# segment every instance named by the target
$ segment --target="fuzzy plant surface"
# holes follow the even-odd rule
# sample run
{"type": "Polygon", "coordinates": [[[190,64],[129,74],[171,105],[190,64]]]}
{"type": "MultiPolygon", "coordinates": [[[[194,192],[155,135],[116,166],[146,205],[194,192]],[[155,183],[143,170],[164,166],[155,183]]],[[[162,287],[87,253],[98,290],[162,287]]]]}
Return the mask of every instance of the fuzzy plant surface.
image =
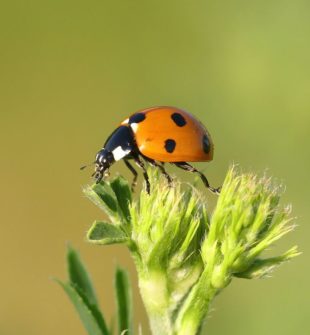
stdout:
{"type": "Polygon", "coordinates": [[[138,275],[140,292],[149,318],[152,335],[193,335],[200,334],[212,301],[231,281],[234,277],[252,279],[264,277],[280,264],[293,258],[299,254],[296,245],[282,254],[274,257],[262,257],[262,253],[294,228],[290,213],[290,207],[279,205],[282,188],[274,184],[272,180],[266,177],[258,177],[251,173],[241,173],[235,167],[231,167],[227,174],[215,208],[212,214],[208,211],[207,198],[212,195],[205,191],[201,192],[191,185],[174,181],[173,186],[169,187],[164,178],[153,169],[148,170],[152,188],[149,196],[143,189],[134,201],[128,183],[124,178],[120,177],[84,188],[85,195],[105,212],[110,221],[95,221],[87,234],[87,239],[90,243],[102,245],[121,243],[127,246],[134,260],[138,275]]]}

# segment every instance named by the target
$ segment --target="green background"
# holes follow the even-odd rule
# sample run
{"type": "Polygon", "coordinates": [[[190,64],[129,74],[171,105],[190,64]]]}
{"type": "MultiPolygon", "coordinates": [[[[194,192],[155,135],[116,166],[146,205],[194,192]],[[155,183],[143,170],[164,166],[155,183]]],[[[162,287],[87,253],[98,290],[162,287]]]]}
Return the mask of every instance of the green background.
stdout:
{"type": "MultiPolygon", "coordinates": [[[[310,67],[310,2],[306,0],[205,1],[171,0],[144,1],[70,0],[9,0],[0,4],[0,126],[1,156],[0,313],[0,335],[78,334],[86,334],[77,316],[64,293],[50,278],[54,276],[65,278],[64,255],[67,240],[78,247],[92,274],[105,313],[110,317],[114,313],[112,278],[116,263],[129,268],[135,289],[135,317],[148,335],[148,325],[137,289],[135,272],[127,250],[121,246],[100,248],[85,243],[85,233],[92,221],[103,216],[81,193],[82,186],[89,183],[91,170],[79,172],[79,166],[93,160],[95,154],[116,125],[136,110],[155,105],[174,105],[192,112],[208,127],[215,143],[215,160],[209,164],[196,164],[206,172],[213,185],[220,185],[231,162],[237,162],[244,170],[267,171],[287,186],[283,201],[292,203],[298,226],[296,231],[275,247],[272,252],[279,252],[296,243],[304,253],[294,261],[281,267],[271,279],[258,281],[235,280],[215,301],[207,323],[208,335],[229,334],[309,334],[309,211],[310,67]]],[[[112,168],[112,174],[121,173],[130,178],[121,161],[112,168]]],[[[171,167],[170,172],[185,180],[194,180],[171,167]]],[[[208,193],[211,208],[216,198],[208,193]]]]}

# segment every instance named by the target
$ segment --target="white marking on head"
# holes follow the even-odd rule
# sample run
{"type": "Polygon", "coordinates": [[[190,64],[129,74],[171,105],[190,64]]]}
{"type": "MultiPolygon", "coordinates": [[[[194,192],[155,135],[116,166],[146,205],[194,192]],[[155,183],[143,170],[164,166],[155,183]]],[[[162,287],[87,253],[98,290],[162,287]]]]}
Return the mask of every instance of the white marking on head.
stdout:
{"type": "Polygon", "coordinates": [[[119,146],[113,150],[112,153],[115,161],[117,161],[121,159],[130,153],[131,150],[127,149],[128,150],[124,150],[120,147],[122,146],[119,146]]]}
{"type": "Polygon", "coordinates": [[[129,122],[129,118],[128,118],[121,123],[123,124],[128,124],[129,122]]]}
{"type": "Polygon", "coordinates": [[[138,129],[138,125],[139,127],[138,123],[131,123],[130,126],[134,133],[136,133],[138,129]]]}

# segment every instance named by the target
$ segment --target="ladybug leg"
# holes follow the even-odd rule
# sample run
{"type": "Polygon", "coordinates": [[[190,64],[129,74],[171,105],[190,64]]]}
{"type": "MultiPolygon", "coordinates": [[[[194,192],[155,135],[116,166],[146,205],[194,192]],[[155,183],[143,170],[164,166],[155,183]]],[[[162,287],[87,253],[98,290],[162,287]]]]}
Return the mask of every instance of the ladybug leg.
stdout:
{"type": "Polygon", "coordinates": [[[161,171],[166,178],[168,182],[168,185],[171,186],[172,184],[172,180],[171,176],[167,173],[164,167],[164,163],[159,164],[156,162],[155,161],[155,166],[157,166],[161,171]]]}
{"type": "Polygon", "coordinates": [[[140,158],[138,155],[136,156],[134,156],[133,159],[134,159],[136,164],[143,170],[143,174],[146,184],[146,190],[149,195],[150,193],[150,184],[149,179],[144,163],[140,158]]]}
{"type": "Polygon", "coordinates": [[[153,166],[159,168],[159,169],[165,177],[166,178],[169,185],[170,187],[172,183],[172,179],[171,177],[166,171],[164,167],[164,164],[162,163],[160,164],[154,160],[147,157],[145,157],[146,161],[150,163],[153,166]]]}
{"type": "Polygon", "coordinates": [[[178,167],[186,171],[199,174],[200,177],[204,184],[211,192],[215,194],[219,194],[221,189],[221,187],[215,188],[211,187],[206,177],[203,173],[199,171],[188,163],[186,162],[178,162],[174,163],[171,163],[178,167]]]}
{"type": "Polygon", "coordinates": [[[131,186],[131,191],[134,192],[135,187],[137,184],[137,180],[138,174],[136,170],[134,168],[130,163],[128,160],[124,159],[124,161],[127,167],[132,173],[134,176],[131,186]]]}

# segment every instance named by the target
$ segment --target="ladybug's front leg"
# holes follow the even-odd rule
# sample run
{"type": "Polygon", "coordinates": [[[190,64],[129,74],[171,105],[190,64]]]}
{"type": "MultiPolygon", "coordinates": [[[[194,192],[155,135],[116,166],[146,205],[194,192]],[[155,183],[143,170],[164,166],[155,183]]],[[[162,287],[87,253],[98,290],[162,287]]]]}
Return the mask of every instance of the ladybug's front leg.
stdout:
{"type": "Polygon", "coordinates": [[[137,184],[137,180],[138,174],[137,172],[127,159],[124,159],[124,161],[129,170],[131,171],[134,176],[131,186],[131,191],[134,192],[135,187],[137,184]]]}
{"type": "Polygon", "coordinates": [[[149,179],[144,163],[140,158],[139,155],[134,155],[133,158],[134,159],[136,164],[143,170],[143,174],[146,184],[146,191],[149,195],[150,193],[150,184],[149,179]]]}

